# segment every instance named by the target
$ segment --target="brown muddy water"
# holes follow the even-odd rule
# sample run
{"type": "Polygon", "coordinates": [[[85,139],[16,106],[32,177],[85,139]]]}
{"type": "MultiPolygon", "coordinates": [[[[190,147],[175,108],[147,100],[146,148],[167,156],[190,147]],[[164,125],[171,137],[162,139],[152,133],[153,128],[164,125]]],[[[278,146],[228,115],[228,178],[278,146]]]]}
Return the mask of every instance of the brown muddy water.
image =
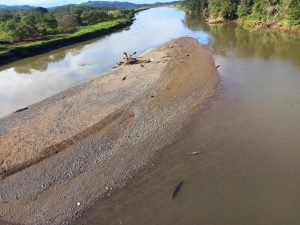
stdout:
{"type": "Polygon", "coordinates": [[[74,224],[109,225],[123,224],[130,225],[269,225],[293,225],[300,224],[300,99],[300,39],[276,32],[257,30],[253,31],[231,24],[206,26],[195,16],[188,16],[180,10],[169,8],[156,8],[139,13],[135,22],[129,31],[123,31],[109,36],[14,63],[1,68],[0,79],[0,109],[3,116],[17,107],[25,106],[92,77],[96,74],[111,67],[124,51],[136,50],[140,53],[146,49],[180,36],[192,36],[211,49],[219,69],[221,79],[218,94],[208,102],[205,109],[195,116],[193,121],[176,143],[162,151],[153,166],[134,177],[128,187],[107,198],[100,200],[74,224]],[[175,185],[184,180],[184,182],[175,199],[171,198],[175,185]],[[190,152],[202,152],[197,155],[189,155],[190,152]]]}
{"type": "Polygon", "coordinates": [[[106,225],[110,224],[145,225],[266,225],[291,225],[300,224],[300,104],[300,40],[286,35],[265,31],[249,31],[234,25],[225,25],[205,26],[194,16],[184,16],[182,12],[171,9],[158,9],[158,11],[173,11],[177,13],[174,19],[179,21],[197,36],[206,35],[206,44],[213,52],[221,76],[220,89],[216,97],[209,102],[204,110],[194,117],[194,121],[178,141],[163,151],[151,169],[147,169],[135,177],[128,187],[112,196],[100,201],[84,213],[83,217],[76,224],[106,225]],[[170,198],[176,186],[180,181],[185,181],[175,199],[170,198]],[[188,155],[192,152],[202,152],[197,155],[188,155]]]}

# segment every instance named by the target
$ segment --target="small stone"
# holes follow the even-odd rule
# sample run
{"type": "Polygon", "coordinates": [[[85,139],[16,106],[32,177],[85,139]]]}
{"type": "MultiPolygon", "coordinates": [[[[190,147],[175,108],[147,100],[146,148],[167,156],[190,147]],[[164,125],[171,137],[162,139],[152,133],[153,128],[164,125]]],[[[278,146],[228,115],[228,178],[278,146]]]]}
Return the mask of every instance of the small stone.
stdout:
{"type": "Polygon", "coordinates": [[[79,202],[77,202],[77,206],[80,206],[82,204],[79,202]]]}

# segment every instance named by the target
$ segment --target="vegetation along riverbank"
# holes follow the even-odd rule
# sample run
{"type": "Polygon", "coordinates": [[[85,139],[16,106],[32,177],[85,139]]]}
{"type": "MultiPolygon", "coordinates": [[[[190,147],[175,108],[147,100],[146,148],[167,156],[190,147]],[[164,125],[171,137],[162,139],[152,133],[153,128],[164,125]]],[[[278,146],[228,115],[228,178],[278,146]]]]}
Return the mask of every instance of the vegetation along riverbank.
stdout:
{"type": "Polygon", "coordinates": [[[59,7],[52,10],[40,7],[29,10],[0,11],[0,65],[22,58],[31,56],[72,44],[97,37],[119,30],[132,24],[135,13],[146,8],[132,9],[112,9],[98,8],[82,5],[72,5],[70,6],[59,7]]]}
{"type": "Polygon", "coordinates": [[[226,21],[235,21],[242,24],[254,27],[271,28],[278,28],[287,31],[294,32],[300,34],[300,0],[277,0],[273,1],[269,0],[205,0],[184,0],[182,4],[183,8],[192,13],[197,13],[209,23],[218,23],[226,21]]]}

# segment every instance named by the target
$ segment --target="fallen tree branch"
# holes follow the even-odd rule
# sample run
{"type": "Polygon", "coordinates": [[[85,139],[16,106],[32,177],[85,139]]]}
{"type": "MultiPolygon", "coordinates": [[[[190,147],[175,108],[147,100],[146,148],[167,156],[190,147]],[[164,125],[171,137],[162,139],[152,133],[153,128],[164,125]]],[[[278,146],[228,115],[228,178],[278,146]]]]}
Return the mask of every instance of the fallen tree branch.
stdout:
{"type": "Polygon", "coordinates": [[[125,65],[139,64],[142,63],[150,63],[151,61],[152,60],[139,59],[135,57],[132,57],[137,53],[135,52],[131,54],[126,53],[128,52],[124,52],[124,58],[123,56],[124,61],[119,61],[117,64],[118,66],[125,65]]]}

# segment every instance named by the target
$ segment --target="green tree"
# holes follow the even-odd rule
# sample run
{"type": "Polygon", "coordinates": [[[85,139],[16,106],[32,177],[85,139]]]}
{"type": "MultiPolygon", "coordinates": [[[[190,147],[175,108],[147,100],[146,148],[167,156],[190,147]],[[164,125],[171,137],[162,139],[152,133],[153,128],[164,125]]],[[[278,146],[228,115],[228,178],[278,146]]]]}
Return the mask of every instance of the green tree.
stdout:
{"type": "Polygon", "coordinates": [[[237,15],[238,0],[210,0],[208,5],[210,13],[214,18],[221,17],[227,19],[234,19],[237,15]]]}
{"type": "Polygon", "coordinates": [[[64,15],[63,17],[58,20],[59,31],[62,32],[66,33],[67,32],[71,32],[75,30],[78,25],[78,22],[76,18],[70,15],[64,15]]]}
{"type": "Polygon", "coordinates": [[[54,35],[60,33],[66,33],[75,31],[80,25],[92,25],[107,20],[117,18],[131,18],[134,12],[133,10],[107,9],[99,8],[95,8],[85,5],[67,6],[59,7],[50,10],[40,7],[30,10],[0,11],[0,40],[3,41],[16,42],[24,40],[33,40],[43,38],[49,35],[54,35]]]}
{"type": "Polygon", "coordinates": [[[288,9],[289,7],[288,14],[288,18],[290,21],[292,25],[300,25],[300,0],[291,0],[288,5],[289,6],[288,9]]]}
{"type": "Polygon", "coordinates": [[[240,17],[245,17],[251,14],[252,10],[253,2],[253,0],[241,0],[241,1],[238,7],[237,11],[237,15],[240,17]]]}
{"type": "Polygon", "coordinates": [[[206,8],[207,8],[208,4],[208,1],[206,0],[185,0],[183,3],[183,5],[189,9],[194,12],[200,12],[206,8]]]}

